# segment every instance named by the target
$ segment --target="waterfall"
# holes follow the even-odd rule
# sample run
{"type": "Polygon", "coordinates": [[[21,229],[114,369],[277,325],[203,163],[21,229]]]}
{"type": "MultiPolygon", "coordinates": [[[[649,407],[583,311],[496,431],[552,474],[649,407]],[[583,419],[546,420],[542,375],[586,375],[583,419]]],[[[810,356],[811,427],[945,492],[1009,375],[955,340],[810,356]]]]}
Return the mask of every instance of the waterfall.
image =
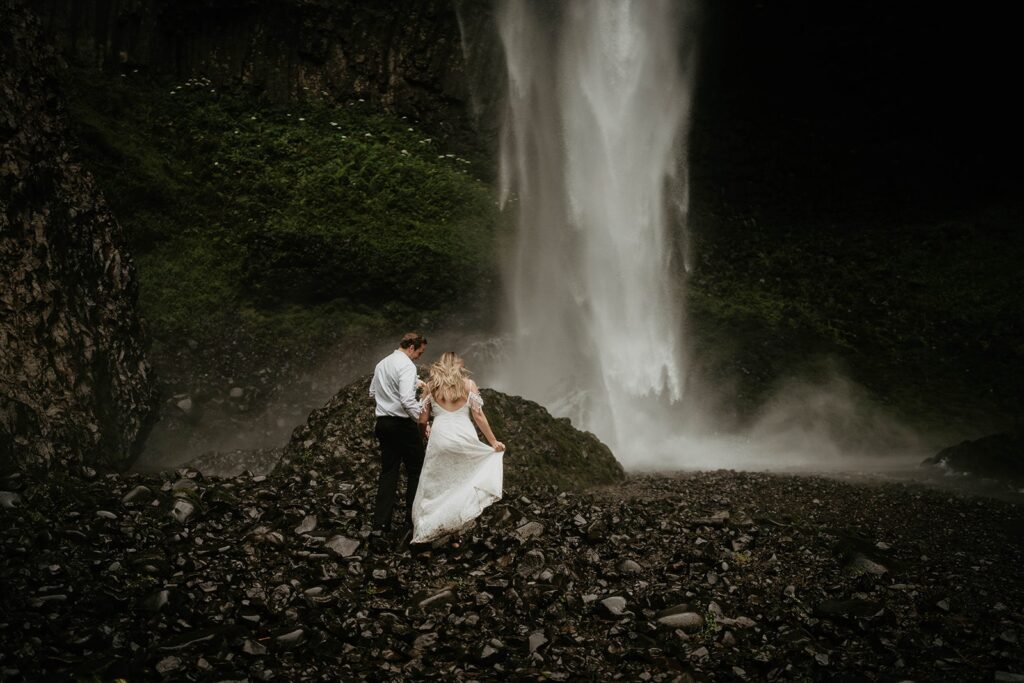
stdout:
{"type": "Polygon", "coordinates": [[[502,388],[536,400],[605,440],[628,466],[636,440],[626,436],[671,426],[650,424],[654,408],[682,402],[686,380],[681,255],[686,251],[680,237],[685,231],[686,184],[684,151],[691,90],[682,35],[686,18],[673,0],[570,0],[558,3],[524,0],[506,0],[497,8],[497,21],[507,68],[507,101],[500,151],[501,202],[517,211],[518,229],[504,259],[510,349],[496,383],[502,388]]]}

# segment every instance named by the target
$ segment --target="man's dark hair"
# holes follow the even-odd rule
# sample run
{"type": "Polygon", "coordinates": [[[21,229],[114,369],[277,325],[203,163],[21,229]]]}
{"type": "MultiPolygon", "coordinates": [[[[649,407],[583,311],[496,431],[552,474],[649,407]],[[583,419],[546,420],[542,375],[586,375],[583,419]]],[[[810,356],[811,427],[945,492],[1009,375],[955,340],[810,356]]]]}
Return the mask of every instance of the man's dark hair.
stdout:
{"type": "Polygon", "coordinates": [[[400,343],[400,348],[405,349],[410,348],[417,350],[423,345],[427,344],[427,340],[424,336],[417,332],[409,332],[404,335],[400,343]]]}

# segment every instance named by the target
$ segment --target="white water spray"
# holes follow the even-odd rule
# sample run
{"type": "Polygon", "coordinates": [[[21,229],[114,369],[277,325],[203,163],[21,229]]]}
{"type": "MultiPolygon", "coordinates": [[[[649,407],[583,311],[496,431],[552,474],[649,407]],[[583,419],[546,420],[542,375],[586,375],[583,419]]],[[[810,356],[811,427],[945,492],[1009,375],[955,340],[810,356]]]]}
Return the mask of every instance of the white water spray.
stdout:
{"type": "Polygon", "coordinates": [[[671,208],[685,206],[684,146],[691,91],[680,36],[684,23],[678,3],[665,0],[548,3],[508,0],[499,8],[498,23],[507,63],[508,99],[501,148],[502,202],[518,201],[518,235],[507,273],[513,341],[501,387],[534,398],[605,440],[628,465],[638,430],[667,431],[651,424],[652,403],[668,405],[683,399],[685,380],[682,280],[678,263],[679,241],[672,238],[686,226],[669,226],[671,208]]]}

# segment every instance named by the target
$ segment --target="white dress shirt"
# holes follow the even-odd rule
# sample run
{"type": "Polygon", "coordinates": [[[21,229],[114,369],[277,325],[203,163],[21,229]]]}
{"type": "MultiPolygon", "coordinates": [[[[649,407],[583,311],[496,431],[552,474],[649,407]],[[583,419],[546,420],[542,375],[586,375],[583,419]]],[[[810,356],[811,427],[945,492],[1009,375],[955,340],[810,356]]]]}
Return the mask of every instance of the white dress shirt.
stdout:
{"type": "Polygon", "coordinates": [[[421,411],[421,406],[416,397],[416,388],[417,372],[414,362],[399,348],[376,365],[369,391],[370,396],[376,399],[376,415],[418,419],[421,411]]]}

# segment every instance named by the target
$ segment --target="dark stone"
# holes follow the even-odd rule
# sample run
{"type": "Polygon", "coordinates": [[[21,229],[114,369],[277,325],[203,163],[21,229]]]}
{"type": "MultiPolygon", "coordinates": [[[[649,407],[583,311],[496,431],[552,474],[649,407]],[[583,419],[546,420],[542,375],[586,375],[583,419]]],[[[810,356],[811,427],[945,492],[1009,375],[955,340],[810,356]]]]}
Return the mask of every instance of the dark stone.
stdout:
{"type": "Polygon", "coordinates": [[[965,441],[942,450],[935,455],[923,461],[923,464],[947,468],[955,472],[966,473],[981,477],[1005,480],[1016,485],[1024,485],[1024,435],[1011,433],[1001,433],[987,436],[979,439],[965,441]]]}

